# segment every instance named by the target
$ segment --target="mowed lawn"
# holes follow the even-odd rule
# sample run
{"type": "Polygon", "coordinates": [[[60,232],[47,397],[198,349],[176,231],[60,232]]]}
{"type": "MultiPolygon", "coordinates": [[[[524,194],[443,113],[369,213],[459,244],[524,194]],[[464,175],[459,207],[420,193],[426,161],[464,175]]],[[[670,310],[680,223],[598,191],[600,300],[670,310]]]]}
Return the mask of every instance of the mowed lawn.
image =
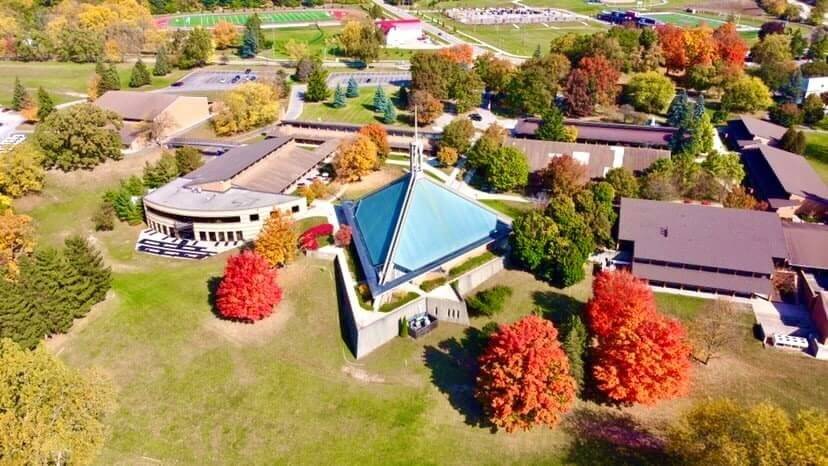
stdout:
{"type": "Polygon", "coordinates": [[[807,131],[806,134],[806,144],[805,155],[813,168],[822,178],[827,185],[828,183],[828,132],[807,131]]]}
{"type": "Polygon", "coordinates": [[[284,45],[291,40],[308,44],[310,54],[322,57],[326,55],[333,56],[336,50],[335,35],[339,33],[342,28],[334,26],[332,27],[322,27],[318,28],[314,27],[290,28],[269,29],[263,31],[266,38],[273,41],[274,45],[272,49],[265,53],[276,58],[289,58],[284,45]]]}
{"type": "MultiPolygon", "coordinates": [[[[305,103],[300,118],[301,120],[360,124],[381,123],[382,114],[373,111],[373,97],[376,90],[375,86],[360,87],[359,97],[346,98],[346,105],[341,108],[333,108],[333,88],[330,97],[325,102],[305,103]]],[[[397,106],[397,122],[393,124],[409,126],[409,112],[397,106]]],[[[387,96],[393,99],[399,88],[395,86],[384,86],[383,88],[387,96]]]]}
{"type": "MultiPolygon", "coordinates": [[[[33,216],[41,244],[58,244],[68,234],[81,233],[99,245],[114,271],[113,294],[67,335],[49,342],[49,347],[74,367],[99,367],[117,386],[118,409],[107,421],[112,431],[98,464],[412,464],[457,465],[476,464],[621,464],[620,455],[578,429],[577,417],[598,410],[608,419],[628,417],[643,430],[658,433],[697,397],[726,396],[752,401],[770,399],[790,409],[828,405],[828,396],[822,388],[828,369],[823,362],[764,348],[751,335],[752,315],[746,312],[734,321],[744,335],[743,342],[706,367],[695,365],[691,397],[662,403],[653,408],[611,409],[581,401],[558,429],[495,435],[481,421],[480,410],[473,400],[474,360],[480,349],[480,329],[491,322],[508,323],[534,312],[554,320],[582,309],[590,294],[591,279],[566,289],[556,289],[524,272],[506,269],[478,288],[505,285],[513,289],[503,312],[494,318],[473,317],[471,328],[445,324],[421,340],[396,339],[362,360],[354,361],[342,339],[332,267],[328,262],[301,258],[278,272],[285,294],[276,314],[252,326],[218,320],[212,311],[210,291],[216,286],[229,253],[200,262],[156,258],[133,252],[134,241],[141,228],[119,224],[113,232],[94,232],[89,218],[103,191],[131,173],[138,173],[153,156],[138,156],[91,171],[67,175],[50,173],[44,193],[17,201],[16,208],[33,216]]],[[[690,321],[705,301],[658,294],[659,308],[665,312],[690,321]]],[[[368,176],[359,189],[375,189],[402,173],[385,169],[368,176]]]]}
{"type": "MultiPolygon", "coordinates": [[[[86,96],[88,84],[94,74],[95,64],[87,64],[64,63],[56,62],[30,63],[0,61],[0,105],[10,105],[12,98],[15,78],[19,77],[22,83],[35,98],[38,87],[42,86],[51,94],[56,103],[61,103],[81,99],[86,96]]],[[[152,76],[152,84],[135,90],[148,90],[166,87],[186,73],[186,71],[175,70],[170,74],[164,77],[152,76]]],[[[119,73],[122,89],[128,89],[129,78],[133,64],[118,64],[117,68],[119,73]]],[[[148,64],[151,70],[153,64],[148,64]]]]}
{"type": "MultiPolygon", "coordinates": [[[[212,27],[221,22],[228,22],[234,25],[243,26],[251,15],[247,13],[226,13],[208,14],[198,14],[182,15],[169,18],[160,18],[156,21],[162,26],[175,28],[182,27],[212,27]]],[[[329,21],[333,19],[328,11],[316,10],[299,10],[295,11],[284,11],[262,12],[258,13],[263,25],[275,24],[329,21]]]]}
{"type": "MultiPolygon", "coordinates": [[[[596,23],[579,22],[551,23],[546,26],[542,24],[513,25],[509,24],[497,25],[466,25],[452,21],[447,18],[441,18],[449,27],[453,27],[461,33],[465,33],[488,44],[511,53],[527,56],[531,55],[539,45],[544,53],[548,51],[551,40],[569,32],[581,34],[590,34],[606,29],[596,23]]],[[[457,34],[468,39],[469,37],[462,34],[457,34]]]]}

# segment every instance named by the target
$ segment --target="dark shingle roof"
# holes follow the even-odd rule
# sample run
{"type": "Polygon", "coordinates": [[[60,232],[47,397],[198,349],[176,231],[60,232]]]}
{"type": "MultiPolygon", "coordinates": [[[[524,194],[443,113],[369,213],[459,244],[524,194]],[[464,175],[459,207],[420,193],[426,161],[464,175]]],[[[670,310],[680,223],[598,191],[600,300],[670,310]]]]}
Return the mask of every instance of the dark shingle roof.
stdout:
{"type": "Polygon", "coordinates": [[[741,115],[740,119],[750,138],[757,137],[769,140],[780,140],[786,131],[785,127],[777,125],[773,123],[747,115],[741,115]]]}
{"type": "Polygon", "coordinates": [[[623,198],[621,202],[619,229],[619,241],[634,241],[634,258],[766,274],[773,272],[773,258],[783,258],[787,257],[780,219],[775,213],[623,198]]]}
{"type": "MultiPolygon", "coordinates": [[[[657,127],[638,125],[622,124],[599,122],[589,122],[578,120],[565,120],[566,125],[575,127],[578,133],[577,137],[578,141],[598,142],[611,144],[648,146],[659,147],[667,147],[672,136],[677,128],[669,127],[657,127]]],[[[541,121],[537,118],[525,118],[519,120],[512,133],[519,137],[533,137],[541,121]]]]}
{"type": "Polygon", "coordinates": [[[559,142],[517,138],[507,138],[505,145],[518,148],[526,155],[531,171],[537,171],[547,167],[551,158],[559,155],[588,154],[587,168],[589,178],[601,178],[605,176],[606,171],[614,167],[617,163],[633,172],[644,171],[657,160],[664,158],[670,158],[670,152],[662,149],[627,147],[576,143],[559,142]]]}
{"type": "Polygon", "coordinates": [[[783,224],[783,231],[787,248],[789,261],[791,265],[812,269],[819,269],[828,270],[828,226],[815,224],[799,223],[791,223],[787,222],[783,224]]]}
{"type": "Polygon", "coordinates": [[[788,193],[810,199],[817,199],[828,203],[828,188],[808,162],[803,156],[765,145],[760,145],[757,149],[769,166],[771,171],[781,187],[788,193]]]}
{"type": "Polygon", "coordinates": [[[232,149],[221,156],[188,174],[184,176],[197,184],[230,180],[236,175],[291,141],[291,138],[281,138],[269,139],[253,144],[232,149]]]}

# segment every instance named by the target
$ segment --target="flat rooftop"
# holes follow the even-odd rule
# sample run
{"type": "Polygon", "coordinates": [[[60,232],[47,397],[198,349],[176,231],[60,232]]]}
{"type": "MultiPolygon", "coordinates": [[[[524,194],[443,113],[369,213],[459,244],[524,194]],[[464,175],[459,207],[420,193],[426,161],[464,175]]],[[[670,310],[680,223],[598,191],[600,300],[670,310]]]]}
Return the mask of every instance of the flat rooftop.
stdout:
{"type": "Polygon", "coordinates": [[[191,180],[184,178],[178,178],[144,196],[145,201],[153,205],[170,209],[197,212],[226,212],[231,213],[235,211],[268,207],[297,199],[293,196],[275,193],[259,192],[235,187],[223,192],[216,192],[194,189],[188,186],[191,180]]]}

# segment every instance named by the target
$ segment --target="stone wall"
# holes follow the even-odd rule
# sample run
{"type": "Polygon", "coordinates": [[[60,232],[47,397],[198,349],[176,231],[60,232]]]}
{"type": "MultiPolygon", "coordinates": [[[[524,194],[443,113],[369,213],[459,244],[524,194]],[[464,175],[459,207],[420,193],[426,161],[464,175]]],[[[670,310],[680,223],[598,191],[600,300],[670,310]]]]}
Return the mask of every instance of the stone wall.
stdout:
{"type": "Polygon", "coordinates": [[[505,257],[496,257],[495,259],[463,275],[456,280],[454,288],[463,299],[475,288],[505,268],[505,257]]]}

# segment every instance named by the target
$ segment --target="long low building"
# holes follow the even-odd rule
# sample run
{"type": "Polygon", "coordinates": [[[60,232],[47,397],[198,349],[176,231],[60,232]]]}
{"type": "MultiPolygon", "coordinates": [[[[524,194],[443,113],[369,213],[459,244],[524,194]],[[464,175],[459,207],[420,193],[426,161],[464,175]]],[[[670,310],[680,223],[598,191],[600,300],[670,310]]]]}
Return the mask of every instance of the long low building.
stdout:
{"type": "Polygon", "coordinates": [[[747,297],[757,295],[767,297],[773,296],[772,276],[777,268],[785,265],[787,252],[780,218],[772,212],[766,212],[624,198],[621,202],[618,236],[620,249],[630,257],[630,266],[632,273],[649,281],[652,285],[727,295],[747,297]]]}
{"type": "Polygon", "coordinates": [[[650,148],[617,146],[549,141],[508,137],[505,144],[520,150],[525,154],[530,168],[530,172],[535,172],[545,169],[553,158],[568,154],[587,167],[587,173],[590,178],[603,178],[610,169],[623,167],[635,173],[641,173],[651,166],[656,161],[662,159],[669,159],[671,155],[668,150],[650,148]]]}
{"type": "MultiPolygon", "coordinates": [[[[671,139],[678,129],[671,127],[636,125],[565,119],[565,125],[573,127],[577,130],[577,142],[607,144],[638,147],[668,148],[671,139]]],[[[540,118],[531,117],[519,119],[512,132],[514,136],[521,138],[534,138],[537,130],[542,122],[540,118]]]]}
{"type": "Polygon", "coordinates": [[[291,137],[268,139],[258,143],[232,149],[201,167],[147,194],[143,199],[147,222],[151,229],[170,237],[212,242],[225,242],[245,241],[255,238],[274,209],[295,213],[307,208],[306,198],[289,195],[308,174],[321,165],[331,160],[338,146],[339,140],[329,140],[314,149],[305,148],[291,137]]]}

